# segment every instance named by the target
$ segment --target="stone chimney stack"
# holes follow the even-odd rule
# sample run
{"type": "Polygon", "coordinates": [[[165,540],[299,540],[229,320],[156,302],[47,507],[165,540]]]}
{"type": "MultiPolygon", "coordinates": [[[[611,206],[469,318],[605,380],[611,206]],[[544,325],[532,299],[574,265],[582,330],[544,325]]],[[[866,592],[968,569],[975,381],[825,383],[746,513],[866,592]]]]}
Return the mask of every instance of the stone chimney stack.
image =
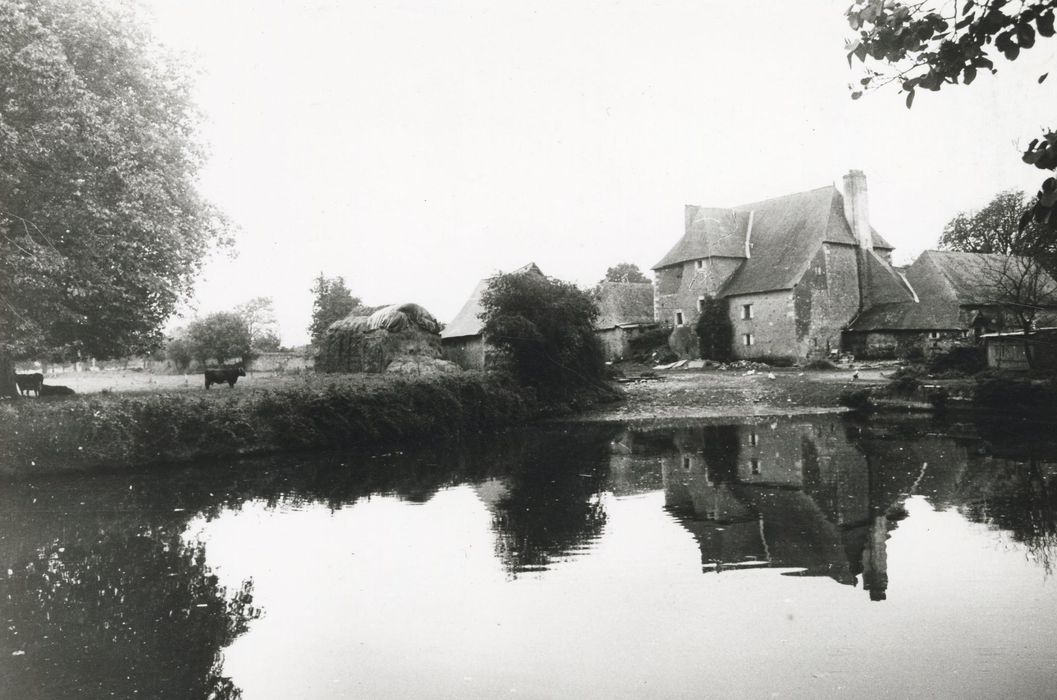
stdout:
{"type": "Polygon", "coordinates": [[[860,170],[851,170],[843,177],[844,189],[844,211],[846,219],[860,248],[864,250],[872,250],[873,245],[869,217],[868,197],[866,179],[865,174],[860,170]]]}

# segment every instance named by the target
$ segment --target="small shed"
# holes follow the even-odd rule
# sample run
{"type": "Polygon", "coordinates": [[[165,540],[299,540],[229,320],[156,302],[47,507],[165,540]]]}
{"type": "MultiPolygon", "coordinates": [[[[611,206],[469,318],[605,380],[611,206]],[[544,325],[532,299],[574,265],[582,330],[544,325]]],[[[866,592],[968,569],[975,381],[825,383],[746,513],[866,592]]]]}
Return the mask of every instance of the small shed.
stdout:
{"type": "Polygon", "coordinates": [[[654,321],[654,292],[652,283],[604,282],[598,288],[598,301],[599,315],[594,324],[595,335],[599,338],[606,361],[612,361],[624,358],[630,354],[629,344],[631,339],[659,325],[654,321]]]}
{"type": "Polygon", "coordinates": [[[988,366],[992,368],[1017,371],[1026,371],[1031,369],[1026,352],[1030,352],[1036,369],[1057,371],[1057,327],[1039,328],[1029,333],[1026,340],[1023,330],[999,333],[989,333],[981,336],[986,348],[988,366]]]}
{"type": "MultiPolygon", "coordinates": [[[[482,298],[493,278],[489,277],[479,281],[463,306],[452,321],[446,325],[441,334],[444,357],[465,369],[483,369],[490,364],[492,348],[485,343],[483,332],[484,323],[481,317],[484,311],[482,298]]],[[[533,274],[543,276],[539,268],[532,262],[512,272],[512,274],[533,274]]]]}
{"type": "Polygon", "coordinates": [[[417,304],[408,303],[383,307],[368,316],[351,315],[334,323],[328,328],[316,356],[315,369],[320,372],[383,372],[396,359],[434,360],[441,358],[440,324],[426,309],[417,304]]]}

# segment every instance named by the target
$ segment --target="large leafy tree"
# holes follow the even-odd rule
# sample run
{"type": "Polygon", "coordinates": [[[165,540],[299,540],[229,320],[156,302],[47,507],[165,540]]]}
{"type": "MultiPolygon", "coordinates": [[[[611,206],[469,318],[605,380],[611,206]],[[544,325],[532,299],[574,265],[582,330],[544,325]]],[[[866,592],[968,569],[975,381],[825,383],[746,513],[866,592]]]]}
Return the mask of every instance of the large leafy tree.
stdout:
{"type": "Polygon", "coordinates": [[[200,365],[205,366],[209,360],[215,360],[222,365],[227,359],[238,358],[243,362],[251,355],[253,339],[248,324],[244,318],[237,313],[225,312],[217,312],[190,323],[187,328],[186,337],[192,357],[199,361],[200,365]]]}
{"type": "Polygon", "coordinates": [[[252,348],[254,352],[269,352],[278,350],[281,343],[277,328],[277,320],[275,315],[273,298],[265,296],[260,296],[236,307],[235,311],[246,323],[250,333],[252,348]]]}
{"type": "Polygon", "coordinates": [[[592,325],[599,312],[591,295],[572,284],[529,273],[511,273],[494,277],[482,297],[484,327],[482,332],[488,342],[506,353],[516,374],[524,384],[537,387],[543,394],[556,394],[571,386],[599,384],[603,376],[604,363],[600,346],[592,325]]]}
{"type": "Polygon", "coordinates": [[[634,263],[623,262],[608,268],[603,279],[599,282],[621,282],[644,283],[650,281],[634,263]]]}
{"type": "MultiPolygon", "coordinates": [[[[1040,38],[1051,38],[1055,33],[1055,12],[1057,0],[1030,1],[988,0],[937,0],[933,2],[900,2],[896,0],[855,0],[847,12],[848,23],[857,34],[847,46],[849,63],[855,58],[865,65],[865,74],[853,89],[852,97],[857,98],[865,91],[895,82],[906,95],[906,104],[910,108],[918,90],[939,91],[944,85],[971,84],[981,70],[997,74],[996,59],[1016,60],[1021,52],[1035,47],[1040,38]]],[[[1031,206],[1021,221],[1022,229],[1030,220],[1057,229],[1057,179],[1050,177],[1045,179],[1031,206]]],[[[1057,132],[1047,129],[1043,135],[1031,141],[1023,156],[1025,162],[1047,171],[1057,170],[1057,132]]],[[[1040,83],[1047,78],[1045,74],[1039,77],[1040,83]]]]}
{"type": "Polygon", "coordinates": [[[959,212],[946,226],[938,242],[941,249],[978,253],[992,253],[1027,256],[1032,258],[1052,273],[1057,269],[1057,238],[1045,228],[1033,223],[1021,230],[1019,222],[1026,205],[1026,197],[1023,191],[1009,190],[998,193],[988,204],[978,211],[959,212]]]}
{"type": "Polygon", "coordinates": [[[346,317],[355,310],[362,307],[360,298],[354,297],[341,276],[327,277],[321,273],[314,281],[312,291],[314,299],[313,303],[312,318],[309,329],[312,344],[318,346],[324,335],[331,324],[346,317]]]}
{"type": "Polygon", "coordinates": [[[196,140],[197,115],[191,105],[187,72],[157,46],[130,3],[105,3],[100,0],[0,0],[0,394],[14,395],[11,359],[56,351],[108,357],[149,350],[160,341],[160,328],[180,300],[187,297],[210,243],[224,237],[226,223],[195,189],[195,178],[203,157],[196,140]]]}

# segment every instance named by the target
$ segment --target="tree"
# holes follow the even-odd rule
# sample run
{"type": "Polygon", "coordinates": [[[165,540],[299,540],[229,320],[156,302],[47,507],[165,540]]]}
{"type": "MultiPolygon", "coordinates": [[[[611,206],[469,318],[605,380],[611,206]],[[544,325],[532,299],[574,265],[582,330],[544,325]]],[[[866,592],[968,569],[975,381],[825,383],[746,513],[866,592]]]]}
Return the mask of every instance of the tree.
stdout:
{"type": "Polygon", "coordinates": [[[347,286],[343,277],[339,276],[328,278],[321,273],[316,279],[312,289],[314,297],[311,323],[309,329],[312,345],[318,346],[330,325],[336,321],[344,318],[361,306],[361,300],[353,296],[347,286]]]}
{"type": "MultiPolygon", "coordinates": [[[[906,104],[910,108],[918,89],[938,91],[945,85],[972,83],[981,69],[996,74],[995,61],[1000,53],[1009,61],[1016,60],[1022,51],[1034,47],[1038,37],[1051,38],[1055,33],[1055,11],[1057,0],[1010,2],[1005,0],[938,0],[934,3],[912,2],[908,4],[892,0],[855,0],[846,14],[850,26],[858,35],[847,44],[849,66],[855,57],[866,66],[865,74],[853,88],[852,99],[858,99],[865,91],[896,82],[906,94],[906,104]]],[[[1022,229],[1031,221],[1057,229],[1057,179],[1049,176],[1043,183],[1030,208],[1019,221],[1022,229]]],[[[1023,156],[1025,162],[1047,171],[1057,169],[1057,132],[1048,129],[1042,136],[1031,141],[1023,156]]],[[[1039,77],[1041,84],[1048,74],[1039,77]]]]}
{"type": "Polygon", "coordinates": [[[726,299],[708,298],[703,303],[702,310],[695,327],[695,331],[699,341],[701,357],[717,361],[726,362],[733,359],[733,327],[729,317],[729,304],[726,299]]]}
{"type": "Polygon", "coordinates": [[[266,352],[279,352],[282,348],[281,339],[277,332],[271,329],[265,329],[252,334],[251,348],[254,354],[266,352]]]}
{"type": "Polygon", "coordinates": [[[273,301],[271,297],[260,296],[236,307],[235,312],[246,322],[251,338],[251,348],[254,353],[276,351],[280,348],[281,342],[276,326],[276,320],[273,301]]]}
{"type": "Polygon", "coordinates": [[[171,337],[165,342],[165,356],[173,365],[177,370],[186,371],[195,357],[191,344],[188,338],[186,330],[180,329],[171,337]]]}
{"type": "Polygon", "coordinates": [[[117,5],[99,0],[0,0],[0,307],[0,394],[14,395],[12,360],[56,350],[105,358],[147,351],[159,343],[162,323],[191,291],[193,280],[211,243],[224,238],[226,223],[198,193],[194,183],[203,156],[196,139],[197,117],[190,100],[190,83],[182,66],[161,50],[130,3],[117,5]]]}
{"type": "Polygon", "coordinates": [[[650,281],[635,264],[623,262],[608,268],[603,279],[599,284],[606,282],[628,282],[645,283],[650,281]]]}
{"type": "Polygon", "coordinates": [[[1009,190],[997,194],[984,208],[974,212],[960,212],[946,225],[939,241],[940,249],[979,253],[994,253],[1031,256],[1052,273],[1057,263],[1057,239],[1041,226],[1032,223],[1022,230],[1018,223],[1026,206],[1026,197],[1023,191],[1009,190]]]}
{"type": "Polygon", "coordinates": [[[981,306],[997,308],[1014,318],[1023,334],[1025,358],[1030,368],[1035,366],[1031,335],[1041,314],[1057,310],[1057,284],[1036,259],[1021,255],[996,256],[988,257],[983,272],[983,282],[976,300],[981,306]]]}
{"type": "Polygon", "coordinates": [[[237,314],[229,312],[217,312],[189,324],[187,331],[187,338],[192,356],[203,366],[211,359],[215,359],[220,365],[230,358],[239,358],[244,362],[252,351],[252,339],[247,321],[237,314]]]}
{"type": "Polygon", "coordinates": [[[555,394],[571,386],[587,386],[601,383],[604,370],[603,352],[591,326],[599,311],[590,294],[569,283],[529,273],[510,273],[493,278],[482,297],[484,327],[483,331],[486,341],[505,352],[510,359],[514,372],[522,383],[535,387],[545,394],[555,394]]]}

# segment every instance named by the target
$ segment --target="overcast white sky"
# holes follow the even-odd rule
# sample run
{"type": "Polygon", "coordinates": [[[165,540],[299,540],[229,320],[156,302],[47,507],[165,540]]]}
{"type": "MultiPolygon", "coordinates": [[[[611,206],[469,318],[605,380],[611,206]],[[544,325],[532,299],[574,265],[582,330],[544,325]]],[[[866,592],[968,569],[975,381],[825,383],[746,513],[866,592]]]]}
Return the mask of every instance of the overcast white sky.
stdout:
{"type": "Polygon", "coordinates": [[[631,261],[647,271],[683,233],[683,204],[727,206],[822,186],[855,167],[867,173],[872,222],[897,248],[897,260],[908,260],[934,244],[945,222],[960,210],[980,207],[1002,188],[1036,189],[1042,173],[1019,162],[1019,150],[1057,115],[1055,79],[1038,86],[1036,78],[1053,64],[1055,42],[1045,42],[972,85],[919,95],[910,111],[893,88],[850,101],[843,12],[850,0],[711,2],[707,0],[512,2],[470,0],[359,2],[339,0],[147,0],[162,40],[192,56],[202,72],[197,91],[212,155],[201,187],[239,226],[236,259],[216,255],[197,288],[198,313],[227,309],[258,295],[274,297],[284,344],[306,342],[313,280],[319,273],[344,276],[353,292],[370,304],[416,301],[449,322],[480,278],[534,261],[548,274],[589,286],[616,262],[631,261]]]}

